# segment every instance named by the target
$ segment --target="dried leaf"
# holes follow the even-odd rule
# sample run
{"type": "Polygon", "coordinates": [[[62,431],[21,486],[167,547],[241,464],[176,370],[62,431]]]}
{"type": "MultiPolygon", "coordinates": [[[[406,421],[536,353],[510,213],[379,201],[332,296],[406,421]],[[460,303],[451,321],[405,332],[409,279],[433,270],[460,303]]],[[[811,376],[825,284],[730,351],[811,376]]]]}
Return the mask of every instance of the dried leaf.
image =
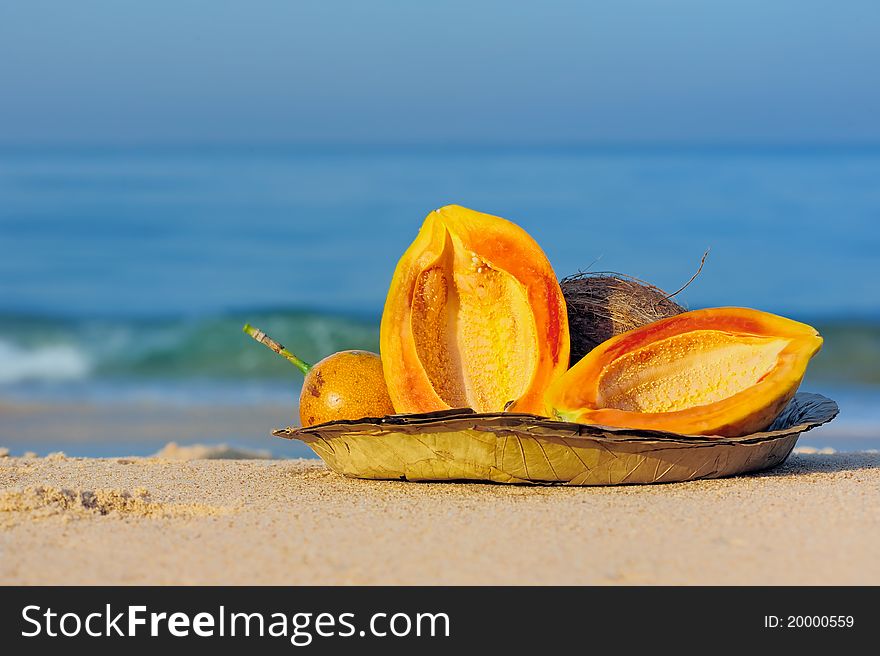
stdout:
{"type": "Polygon", "coordinates": [[[304,441],[335,471],[349,477],[421,481],[466,480],[517,483],[596,485],[658,483],[722,477],[774,467],[786,459],[801,433],[832,420],[838,413],[837,403],[819,394],[799,393],[767,431],[736,438],[682,435],[660,431],[627,429],[561,422],[526,414],[496,413],[478,414],[466,409],[350,421],[338,421],[305,428],[272,431],[275,436],[304,441]]]}

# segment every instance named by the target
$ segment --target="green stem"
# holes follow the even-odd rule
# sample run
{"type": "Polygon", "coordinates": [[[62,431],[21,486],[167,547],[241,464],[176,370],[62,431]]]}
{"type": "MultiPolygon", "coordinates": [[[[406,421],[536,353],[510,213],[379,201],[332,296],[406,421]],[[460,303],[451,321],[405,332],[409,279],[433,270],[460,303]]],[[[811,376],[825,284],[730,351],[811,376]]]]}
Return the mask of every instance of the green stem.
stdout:
{"type": "Polygon", "coordinates": [[[244,324],[243,331],[254,339],[288,360],[298,368],[303,374],[307,374],[310,370],[313,367],[299,358],[279,343],[274,340],[261,330],[248,324],[244,324]]]}

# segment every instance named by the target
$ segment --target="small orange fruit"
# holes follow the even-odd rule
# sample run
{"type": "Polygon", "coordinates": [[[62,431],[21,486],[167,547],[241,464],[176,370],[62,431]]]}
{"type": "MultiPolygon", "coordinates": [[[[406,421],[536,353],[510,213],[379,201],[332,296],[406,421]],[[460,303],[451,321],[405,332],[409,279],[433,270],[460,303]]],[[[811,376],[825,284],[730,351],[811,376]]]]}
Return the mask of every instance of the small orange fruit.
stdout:
{"type": "Polygon", "coordinates": [[[385,382],[381,360],[378,354],[361,350],[348,350],[332,354],[314,365],[309,365],[260,330],[246,324],[244,332],[291,362],[305,375],[299,403],[300,420],[303,427],[338,420],[353,420],[369,417],[381,417],[395,413],[385,382]]]}
{"type": "Polygon", "coordinates": [[[349,350],[335,353],[323,359],[307,371],[300,397],[300,416],[302,427],[342,419],[358,419],[366,417],[381,417],[395,413],[386,387],[380,355],[371,352],[359,350],[349,350]]]}

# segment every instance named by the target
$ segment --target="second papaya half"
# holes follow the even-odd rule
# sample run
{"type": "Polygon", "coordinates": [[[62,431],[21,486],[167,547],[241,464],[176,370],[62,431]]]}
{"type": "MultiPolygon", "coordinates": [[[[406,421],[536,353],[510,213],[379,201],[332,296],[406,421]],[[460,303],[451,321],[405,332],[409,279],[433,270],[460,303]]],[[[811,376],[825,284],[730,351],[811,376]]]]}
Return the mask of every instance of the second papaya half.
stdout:
{"type": "Polygon", "coordinates": [[[543,396],[548,386],[568,368],[569,336],[565,302],[556,277],[543,251],[523,229],[504,219],[453,205],[431,212],[395,270],[382,318],[380,340],[385,379],[397,413],[426,412],[466,406],[480,412],[514,411],[544,414],[543,396]]]}
{"type": "Polygon", "coordinates": [[[546,397],[554,415],[564,420],[609,426],[659,430],[698,435],[741,436],[766,429],[795,394],[811,357],[822,347],[822,337],[810,326],[764,312],[741,308],[716,308],[688,312],[615,336],[592,350],[552,386],[546,397]]]}

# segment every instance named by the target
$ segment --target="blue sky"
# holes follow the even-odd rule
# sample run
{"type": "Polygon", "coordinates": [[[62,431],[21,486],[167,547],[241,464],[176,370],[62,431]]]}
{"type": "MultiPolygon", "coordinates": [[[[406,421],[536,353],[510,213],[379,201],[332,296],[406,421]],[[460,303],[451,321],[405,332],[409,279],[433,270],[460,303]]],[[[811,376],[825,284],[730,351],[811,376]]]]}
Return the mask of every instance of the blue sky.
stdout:
{"type": "Polygon", "coordinates": [[[0,142],[89,142],[305,140],[352,142],[488,141],[505,143],[587,141],[789,142],[871,142],[880,140],[879,37],[880,3],[854,0],[839,2],[740,0],[734,2],[623,0],[611,2],[439,2],[306,0],[279,2],[116,1],[28,2],[0,4],[0,142]]]}

